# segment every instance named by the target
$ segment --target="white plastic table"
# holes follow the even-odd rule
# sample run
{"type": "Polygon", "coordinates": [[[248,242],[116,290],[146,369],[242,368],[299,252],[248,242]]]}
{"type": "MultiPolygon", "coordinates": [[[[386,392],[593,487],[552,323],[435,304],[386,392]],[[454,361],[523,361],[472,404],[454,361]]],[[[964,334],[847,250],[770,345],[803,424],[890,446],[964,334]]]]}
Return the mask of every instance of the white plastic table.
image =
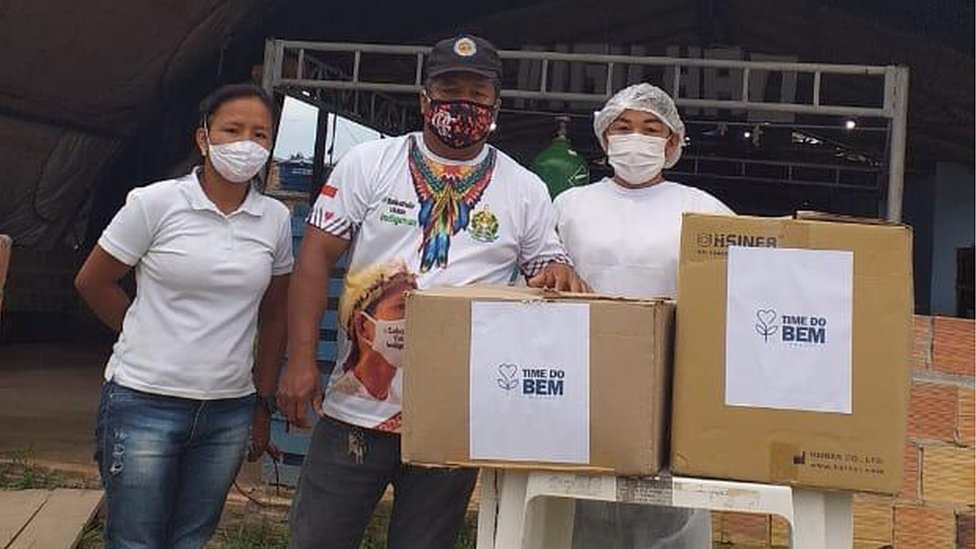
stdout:
{"type": "Polygon", "coordinates": [[[790,523],[792,547],[796,549],[851,549],[853,541],[852,494],[843,492],[822,492],[771,485],[677,477],[639,479],[608,476],[588,476],[569,473],[483,469],[481,475],[481,493],[476,549],[569,549],[571,545],[576,501],[580,499],[778,515],[790,523]]]}

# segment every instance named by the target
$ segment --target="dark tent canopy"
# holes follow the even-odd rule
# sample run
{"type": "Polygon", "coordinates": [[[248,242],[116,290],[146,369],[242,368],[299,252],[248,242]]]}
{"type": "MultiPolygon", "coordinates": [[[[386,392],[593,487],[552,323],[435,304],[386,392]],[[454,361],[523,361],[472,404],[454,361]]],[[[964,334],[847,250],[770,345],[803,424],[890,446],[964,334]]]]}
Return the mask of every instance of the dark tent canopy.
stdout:
{"type": "MultiPolygon", "coordinates": [[[[727,0],[633,2],[624,0],[453,2],[331,2],[319,0],[203,0],[47,2],[8,0],[0,4],[0,210],[0,232],[12,235],[17,245],[44,249],[87,244],[132,187],[168,175],[192,154],[188,136],[195,123],[198,99],[219,84],[252,78],[261,62],[266,37],[335,41],[428,44],[434,39],[463,30],[484,34],[503,48],[519,48],[528,43],[546,46],[564,43],[674,45],[706,47],[717,44],[738,44],[754,52],[795,54],[799,61],[911,66],[909,166],[921,169],[938,159],[972,163],[974,110],[972,2],[924,3],[903,0],[848,2],[837,0],[727,0]]],[[[515,129],[520,140],[547,140],[553,127],[515,129]]]]}

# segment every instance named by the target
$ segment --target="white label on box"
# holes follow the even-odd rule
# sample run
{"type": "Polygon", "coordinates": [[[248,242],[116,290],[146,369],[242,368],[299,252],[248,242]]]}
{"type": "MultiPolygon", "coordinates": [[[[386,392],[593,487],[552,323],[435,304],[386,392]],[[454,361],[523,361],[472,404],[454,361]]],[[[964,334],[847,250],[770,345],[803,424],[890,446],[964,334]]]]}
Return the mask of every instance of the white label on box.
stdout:
{"type": "Polygon", "coordinates": [[[580,303],[539,302],[472,302],[471,309],[469,454],[472,459],[588,464],[589,457],[589,305],[580,303]]]}
{"type": "Polygon", "coordinates": [[[726,343],[725,400],[727,405],[848,414],[852,413],[852,359],[853,253],[848,251],[730,247],[728,257],[726,343]]]}

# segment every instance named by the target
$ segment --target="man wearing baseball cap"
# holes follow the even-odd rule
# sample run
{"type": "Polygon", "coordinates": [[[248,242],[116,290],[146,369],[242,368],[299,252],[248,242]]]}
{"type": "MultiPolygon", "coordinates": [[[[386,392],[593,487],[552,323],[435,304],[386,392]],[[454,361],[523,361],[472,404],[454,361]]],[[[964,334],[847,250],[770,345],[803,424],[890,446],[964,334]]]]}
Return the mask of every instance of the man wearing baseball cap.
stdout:
{"type": "MultiPolygon", "coordinates": [[[[291,548],[357,549],[376,504],[391,483],[395,491],[388,535],[388,547],[435,549],[453,547],[475,482],[477,470],[425,468],[402,464],[400,454],[402,384],[401,361],[404,336],[403,307],[395,300],[363,301],[361,280],[369,273],[394,273],[369,286],[374,295],[390,295],[396,281],[409,280],[411,287],[426,288],[475,284],[506,284],[517,265],[532,285],[575,291],[585,290],[555,232],[555,214],[543,181],[486,142],[499,112],[502,64],[493,45],[480,37],[465,35],[438,42],[427,58],[427,79],[419,97],[424,130],[398,137],[365,143],[353,148],[335,167],[311,211],[290,288],[288,365],[279,385],[278,408],[295,424],[303,425],[309,404],[319,415],[301,475],[291,515],[291,548]],[[340,255],[349,250],[351,257],[338,309],[349,312],[339,331],[339,364],[357,364],[355,368],[336,367],[323,393],[315,360],[321,316],[326,306],[329,275],[340,255]]],[[[440,341],[411,341],[411,345],[438,346],[440,341]]]]}

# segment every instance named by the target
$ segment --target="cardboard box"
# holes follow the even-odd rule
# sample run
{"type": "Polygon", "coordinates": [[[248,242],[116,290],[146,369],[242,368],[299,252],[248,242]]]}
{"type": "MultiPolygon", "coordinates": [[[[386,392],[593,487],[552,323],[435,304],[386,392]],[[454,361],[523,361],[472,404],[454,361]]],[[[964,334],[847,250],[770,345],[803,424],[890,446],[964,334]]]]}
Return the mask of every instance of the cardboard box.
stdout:
{"type": "Polygon", "coordinates": [[[627,475],[654,475],[663,462],[674,303],[661,300],[643,301],[552,293],[526,288],[502,287],[468,287],[414,292],[408,296],[403,396],[402,457],[405,462],[429,465],[551,469],[627,475]]]}
{"type": "Polygon", "coordinates": [[[676,474],[823,488],[898,493],[901,482],[909,388],[912,317],[912,237],[910,228],[828,216],[798,215],[798,219],[707,216],[687,214],[683,220],[679,276],[671,451],[671,470],[676,474]]]}

